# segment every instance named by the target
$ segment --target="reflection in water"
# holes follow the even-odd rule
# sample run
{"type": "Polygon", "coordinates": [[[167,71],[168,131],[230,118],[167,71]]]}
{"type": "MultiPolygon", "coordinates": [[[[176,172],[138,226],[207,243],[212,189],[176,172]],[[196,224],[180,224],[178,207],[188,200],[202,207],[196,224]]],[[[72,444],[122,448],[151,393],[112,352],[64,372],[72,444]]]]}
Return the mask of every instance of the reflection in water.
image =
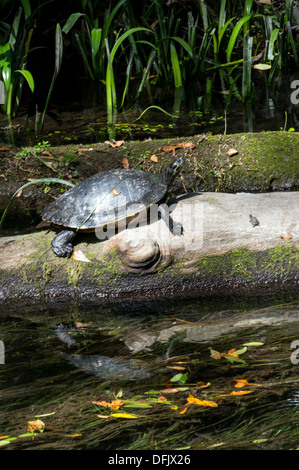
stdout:
{"type": "Polygon", "coordinates": [[[298,367],[290,362],[291,341],[299,337],[299,310],[297,302],[254,310],[235,308],[211,311],[201,301],[185,302],[166,308],[162,303],[160,312],[143,315],[140,305],[138,316],[134,308],[116,314],[87,311],[54,312],[47,314],[14,311],[3,315],[1,326],[1,339],[5,345],[5,365],[0,365],[1,411],[0,434],[18,437],[7,446],[16,449],[147,449],[166,450],[184,447],[191,449],[221,448],[226,449],[286,449],[298,447],[299,432],[298,407],[298,367]],[[32,439],[18,438],[26,431],[27,421],[41,415],[46,427],[45,432],[32,439]],[[110,418],[111,409],[94,403],[112,403],[116,396],[121,402],[119,412],[134,414],[135,419],[129,420],[110,418]],[[191,397],[217,404],[212,407],[199,406],[186,401],[191,397]],[[236,383],[242,379],[247,381],[245,387],[237,388],[236,383]],[[62,435],[81,435],[77,438],[68,438],[62,435]]]}

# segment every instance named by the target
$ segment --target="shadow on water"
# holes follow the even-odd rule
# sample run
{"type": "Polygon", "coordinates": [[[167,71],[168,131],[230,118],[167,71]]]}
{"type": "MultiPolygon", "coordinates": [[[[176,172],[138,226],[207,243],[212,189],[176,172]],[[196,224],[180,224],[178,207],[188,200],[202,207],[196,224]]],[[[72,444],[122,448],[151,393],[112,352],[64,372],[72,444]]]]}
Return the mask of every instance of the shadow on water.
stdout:
{"type": "Polygon", "coordinates": [[[298,392],[299,342],[299,299],[273,304],[260,303],[259,307],[218,300],[209,303],[199,300],[182,301],[167,306],[157,301],[151,311],[142,305],[96,308],[84,312],[74,308],[64,311],[19,311],[1,312],[0,338],[3,342],[5,363],[0,365],[1,411],[0,436],[9,436],[0,440],[3,449],[104,449],[108,450],[230,449],[296,449],[299,443],[298,392]],[[43,432],[36,431],[34,436],[27,434],[28,421],[42,420],[43,432]]]}

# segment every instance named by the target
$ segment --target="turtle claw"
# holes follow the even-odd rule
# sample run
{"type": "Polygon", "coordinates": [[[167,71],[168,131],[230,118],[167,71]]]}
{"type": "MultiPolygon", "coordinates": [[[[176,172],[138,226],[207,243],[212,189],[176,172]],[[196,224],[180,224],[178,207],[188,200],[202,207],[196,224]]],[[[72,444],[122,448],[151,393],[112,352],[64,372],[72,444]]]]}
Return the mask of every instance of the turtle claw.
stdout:
{"type": "Polygon", "coordinates": [[[52,249],[56,256],[70,258],[73,252],[73,246],[71,242],[75,236],[75,232],[72,230],[64,230],[56,235],[52,241],[51,244],[52,249]]]}

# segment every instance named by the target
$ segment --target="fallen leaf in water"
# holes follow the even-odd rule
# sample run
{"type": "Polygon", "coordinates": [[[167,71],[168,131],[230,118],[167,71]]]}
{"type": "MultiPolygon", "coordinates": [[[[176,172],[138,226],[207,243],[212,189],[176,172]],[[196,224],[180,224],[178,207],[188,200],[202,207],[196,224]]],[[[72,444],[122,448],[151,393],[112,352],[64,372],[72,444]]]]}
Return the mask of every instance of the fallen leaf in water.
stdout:
{"type": "Polygon", "coordinates": [[[113,413],[109,416],[117,418],[134,419],[137,419],[137,416],[131,414],[123,413],[113,413]]]}
{"type": "Polygon", "coordinates": [[[84,262],[88,262],[91,263],[91,262],[84,254],[81,250],[75,249],[72,254],[72,258],[78,261],[84,262]]]}
{"type": "Polygon", "coordinates": [[[122,144],[123,146],[124,140],[119,140],[121,141],[115,141],[111,142],[109,141],[105,141],[105,143],[109,145],[113,148],[120,147],[122,144]]]}
{"type": "Polygon", "coordinates": [[[30,433],[37,430],[40,432],[43,432],[45,427],[45,424],[40,420],[35,420],[33,421],[29,421],[27,422],[28,424],[27,432],[31,432],[30,433]]]}
{"type": "Polygon", "coordinates": [[[180,410],[180,414],[182,414],[186,413],[186,412],[188,408],[188,406],[186,406],[181,412],[180,410]]]}
{"type": "Polygon", "coordinates": [[[211,383],[204,384],[203,382],[198,382],[197,384],[197,388],[200,389],[209,387],[211,384],[211,383]]]}
{"type": "Polygon", "coordinates": [[[113,189],[112,188],[111,193],[115,195],[119,195],[121,193],[119,192],[115,189],[113,189]]]}
{"type": "Polygon", "coordinates": [[[122,163],[123,163],[123,167],[126,169],[130,168],[129,167],[129,162],[127,158],[123,158],[122,163]]]}
{"type": "Polygon", "coordinates": [[[285,239],[292,239],[292,236],[290,235],[286,235],[282,234],[281,236],[280,234],[280,238],[285,239]]]}
{"type": "Polygon", "coordinates": [[[190,396],[187,399],[188,403],[194,404],[202,406],[217,407],[218,407],[218,404],[216,402],[208,400],[200,400],[196,398],[192,395],[188,395],[190,396]]]}
{"type": "Polygon", "coordinates": [[[163,402],[167,401],[167,398],[163,397],[165,396],[160,396],[158,399],[159,402],[163,402]]]}
{"type": "Polygon", "coordinates": [[[150,160],[154,162],[154,163],[158,163],[158,157],[157,156],[153,154],[150,158],[150,160]]]}
{"type": "Polygon", "coordinates": [[[160,390],[161,393],[166,394],[170,394],[179,393],[177,392],[182,391],[178,388],[168,388],[170,389],[166,389],[160,390]]]}
{"type": "Polygon", "coordinates": [[[253,391],[249,390],[245,390],[243,391],[232,391],[231,393],[227,394],[217,395],[218,397],[231,396],[237,396],[253,393],[253,391]]]}
{"type": "Polygon", "coordinates": [[[178,370],[184,370],[187,368],[180,366],[166,366],[166,368],[168,368],[178,370]]]}
{"type": "Polygon", "coordinates": [[[236,382],[235,387],[240,388],[244,387],[245,386],[254,385],[258,385],[253,383],[248,383],[247,380],[243,379],[235,379],[236,382]]]}
{"type": "Polygon", "coordinates": [[[110,408],[114,410],[116,410],[120,408],[120,406],[126,403],[121,400],[115,399],[117,400],[112,400],[112,402],[100,401],[94,401],[92,402],[93,404],[102,406],[106,408],[110,408]]]}

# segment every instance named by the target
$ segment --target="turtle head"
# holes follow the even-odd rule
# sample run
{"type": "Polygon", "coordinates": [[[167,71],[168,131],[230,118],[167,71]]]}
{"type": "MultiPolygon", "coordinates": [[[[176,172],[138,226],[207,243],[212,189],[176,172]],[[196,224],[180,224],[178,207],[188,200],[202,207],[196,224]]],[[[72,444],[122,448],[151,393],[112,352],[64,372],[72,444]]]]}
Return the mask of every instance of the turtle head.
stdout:
{"type": "Polygon", "coordinates": [[[164,176],[164,180],[168,187],[169,186],[170,186],[175,178],[177,176],[181,169],[183,162],[184,162],[183,157],[180,157],[172,163],[165,171],[164,176]]]}

